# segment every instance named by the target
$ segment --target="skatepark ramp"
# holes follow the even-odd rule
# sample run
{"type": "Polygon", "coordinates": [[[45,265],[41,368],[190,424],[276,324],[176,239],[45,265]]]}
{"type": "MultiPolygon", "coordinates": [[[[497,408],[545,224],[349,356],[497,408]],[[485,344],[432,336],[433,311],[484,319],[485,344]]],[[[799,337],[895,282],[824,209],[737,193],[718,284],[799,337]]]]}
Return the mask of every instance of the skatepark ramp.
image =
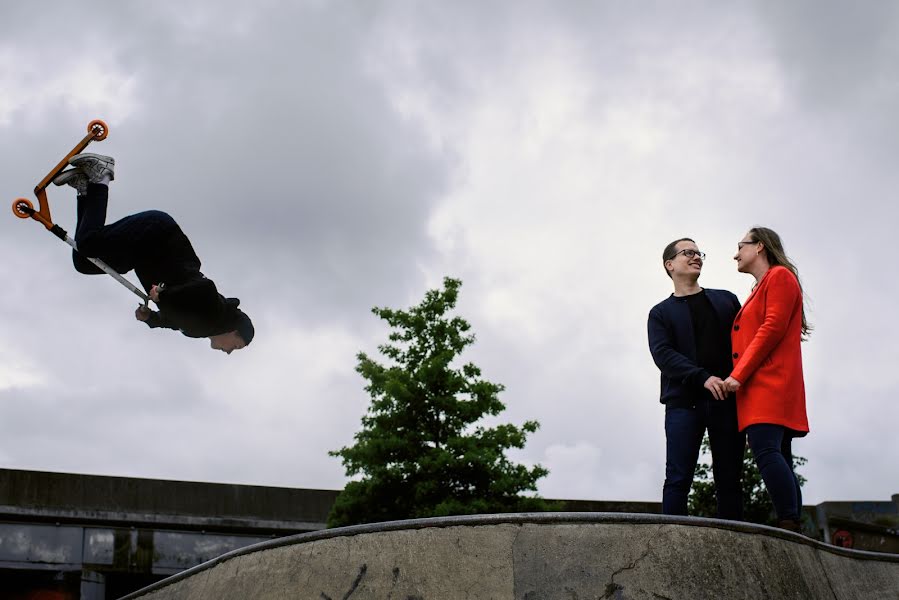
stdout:
{"type": "Polygon", "coordinates": [[[619,513],[539,513],[454,517],[400,521],[327,530],[282,538],[236,550],[127,596],[122,600],[346,600],[379,599],[415,600],[498,599],[521,600],[570,599],[656,600],[665,599],[776,599],[899,600],[899,555],[846,550],[774,528],[720,520],[619,513]]]}

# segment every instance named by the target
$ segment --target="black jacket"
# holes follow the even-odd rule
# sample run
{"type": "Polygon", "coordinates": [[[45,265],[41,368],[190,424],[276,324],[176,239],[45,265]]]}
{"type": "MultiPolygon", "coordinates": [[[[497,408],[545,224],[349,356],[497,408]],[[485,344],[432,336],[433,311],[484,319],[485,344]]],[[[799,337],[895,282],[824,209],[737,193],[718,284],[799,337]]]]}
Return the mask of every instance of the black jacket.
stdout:
{"type": "Polygon", "coordinates": [[[185,336],[196,338],[219,334],[234,329],[229,318],[229,301],[236,309],[236,302],[225,298],[219,293],[211,280],[199,275],[198,278],[179,285],[167,286],[159,294],[159,312],[152,313],[146,322],[150,328],[161,327],[180,330],[185,336]]]}
{"type": "MultiPolygon", "coordinates": [[[[648,320],[648,332],[649,348],[655,363],[661,371],[661,385],[660,402],[672,406],[694,406],[704,392],[703,384],[712,374],[697,365],[697,356],[692,319],[686,298],[672,295],[651,309],[648,320]]],[[[723,327],[729,330],[740,307],[739,299],[732,293],[726,290],[704,289],[705,293],[715,310],[723,327]]]]}
{"type": "Polygon", "coordinates": [[[239,301],[235,299],[227,299],[219,293],[213,281],[205,277],[200,270],[201,262],[187,237],[171,216],[161,211],[148,211],[131,216],[135,221],[131,228],[139,243],[132,242],[128,246],[137,276],[148,293],[153,285],[165,284],[163,290],[159,293],[158,312],[154,312],[146,322],[150,328],[160,327],[179,330],[186,336],[197,338],[223,333],[234,329],[235,310],[239,301]]]}

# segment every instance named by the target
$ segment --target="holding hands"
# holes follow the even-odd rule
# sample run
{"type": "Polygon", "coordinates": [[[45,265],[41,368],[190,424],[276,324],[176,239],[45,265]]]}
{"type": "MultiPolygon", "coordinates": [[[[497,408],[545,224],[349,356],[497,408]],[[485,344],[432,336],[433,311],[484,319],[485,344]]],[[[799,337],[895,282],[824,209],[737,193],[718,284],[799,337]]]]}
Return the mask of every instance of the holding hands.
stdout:
{"type": "Polygon", "coordinates": [[[726,380],[723,381],[723,385],[728,392],[735,392],[742,386],[741,382],[729,376],[726,380]]]}
{"type": "Polygon", "coordinates": [[[725,381],[714,375],[708,378],[704,384],[704,387],[712,393],[713,397],[717,400],[725,400],[728,394],[728,390],[725,386],[725,381]]]}
{"type": "Polygon", "coordinates": [[[735,392],[740,388],[741,384],[740,382],[732,377],[728,377],[725,381],[716,376],[710,376],[704,384],[704,387],[712,393],[713,397],[717,400],[725,400],[730,393],[735,392]]]}

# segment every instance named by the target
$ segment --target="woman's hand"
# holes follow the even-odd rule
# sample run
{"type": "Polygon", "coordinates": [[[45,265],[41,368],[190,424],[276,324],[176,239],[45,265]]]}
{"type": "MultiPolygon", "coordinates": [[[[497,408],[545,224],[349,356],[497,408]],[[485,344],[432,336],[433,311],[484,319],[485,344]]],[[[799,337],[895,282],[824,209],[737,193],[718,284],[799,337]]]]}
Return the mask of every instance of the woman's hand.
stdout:
{"type": "Polygon", "coordinates": [[[159,302],[159,293],[161,289],[159,285],[153,285],[149,291],[148,295],[151,300],[157,303],[159,302]]]}
{"type": "Polygon", "coordinates": [[[728,392],[736,392],[740,388],[742,384],[737,380],[730,376],[724,380],[723,384],[725,388],[728,392]]]}

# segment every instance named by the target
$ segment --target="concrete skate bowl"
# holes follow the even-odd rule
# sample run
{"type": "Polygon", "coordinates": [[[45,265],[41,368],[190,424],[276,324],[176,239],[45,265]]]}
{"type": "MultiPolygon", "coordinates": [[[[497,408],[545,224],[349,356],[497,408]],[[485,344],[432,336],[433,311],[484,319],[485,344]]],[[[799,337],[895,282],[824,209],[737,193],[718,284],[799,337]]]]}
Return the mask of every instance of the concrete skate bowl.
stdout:
{"type": "Polygon", "coordinates": [[[616,600],[775,599],[899,600],[899,555],[845,550],[773,528],[725,521],[635,514],[589,513],[544,513],[455,517],[401,521],[328,530],[278,539],[234,551],[132,594],[122,600],[368,600],[475,600],[612,599],[616,600]]]}

